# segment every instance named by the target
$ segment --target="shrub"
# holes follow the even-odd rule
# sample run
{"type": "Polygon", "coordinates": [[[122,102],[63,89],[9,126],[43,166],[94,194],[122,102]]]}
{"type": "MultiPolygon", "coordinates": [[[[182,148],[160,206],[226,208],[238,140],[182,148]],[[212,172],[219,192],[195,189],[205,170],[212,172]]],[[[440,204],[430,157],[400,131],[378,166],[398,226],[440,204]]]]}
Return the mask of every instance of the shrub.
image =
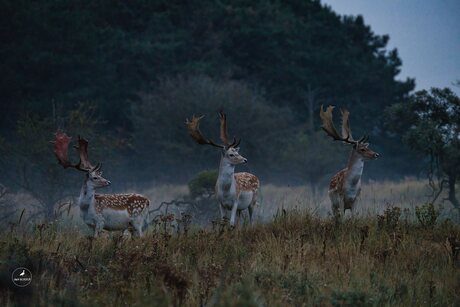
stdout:
{"type": "Polygon", "coordinates": [[[215,186],[217,179],[218,174],[217,170],[207,170],[200,172],[193,178],[188,182],[189,193],[191,198],[194,199],[198,197],[208,196],[214,193],[215,186]]]}
{"type": "Polygon", "coordinates": [[[390,206],[384,211],[383,215],[379,215],[377,216],[378,220],[378,229],[383,229],[389,232],[395,232],[399,225],[399,221],[401,214],[401,210],[399,207],[395,206],[390,206]]]}
{"type": "Polygon", "coordinates": [[[435,209],[434,205],[432,203],[428,203],[421,206],[416,206],[415,210],[416,216],[421,225],[425,228],[427,228],[431,229],[436,225],[436,221],[440,214],[441,210],[437,209],[435,209]]]}
{"type": "Polygon", "coordinates": [[[219,207],[217,204],[215,197],[213,197],[218,174],[217,170],[207,170],[200,172],[196,175],[188,182],[189,196],[193,204],[189,209],[189,213],[192,217],[194,223],[204,226],[208,224],[219,216],[219,207]]]}

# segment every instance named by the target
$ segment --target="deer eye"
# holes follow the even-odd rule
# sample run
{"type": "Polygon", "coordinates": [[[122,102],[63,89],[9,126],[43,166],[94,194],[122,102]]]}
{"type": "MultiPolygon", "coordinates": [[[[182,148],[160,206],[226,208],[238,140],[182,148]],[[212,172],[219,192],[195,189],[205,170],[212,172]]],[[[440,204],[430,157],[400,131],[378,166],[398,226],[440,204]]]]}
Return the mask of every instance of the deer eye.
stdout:
{"type": "Polygon", "coordinates": [[[232,157],[236,156],[233,154],[228,155],[231,157],[232,157]]]}
{"type": "Polygon", "coordinates": [[[93,177],[93,180],[97,180],[98,178],[97,177],[93,177]]]}

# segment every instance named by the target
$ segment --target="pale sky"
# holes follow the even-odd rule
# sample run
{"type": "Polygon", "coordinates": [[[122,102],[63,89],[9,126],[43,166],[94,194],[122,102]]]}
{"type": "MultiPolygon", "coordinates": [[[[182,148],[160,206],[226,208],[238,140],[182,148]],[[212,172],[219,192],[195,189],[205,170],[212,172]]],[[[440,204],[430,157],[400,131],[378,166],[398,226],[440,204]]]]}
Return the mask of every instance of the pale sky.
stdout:
{"type": "Polygon", "coordinates": [[[363,15],[366,24],[370,25],[373,32],[380,35],[387,34],[391,37],[388,46],[391,50],[396,47],[403,62],[398,80],[413,76],[416,80],[416,90],[425,89],[432,87],[449,87],[460,96],[460,88],[452,85],[455,80],[460,80],[460,0],[322,0],[322,3],[331,6],[334,11],[341,15],[363,15]]]}

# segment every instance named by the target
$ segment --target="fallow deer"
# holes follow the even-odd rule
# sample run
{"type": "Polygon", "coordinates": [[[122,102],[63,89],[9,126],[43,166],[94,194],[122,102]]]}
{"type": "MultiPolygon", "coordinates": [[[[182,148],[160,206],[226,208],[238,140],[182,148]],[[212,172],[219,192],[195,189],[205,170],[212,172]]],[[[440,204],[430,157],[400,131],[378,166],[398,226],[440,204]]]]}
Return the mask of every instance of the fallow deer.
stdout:
{"type": "Polygon", "coordinates": [[[321,105],[320,115],[322,122],[322,128],[333,140],[352,145],[352,151],[346,168],[334,175],[330,182],[329,189],[329,195],[332,205],[333,215],[340,218],[341,210],[344,214],[347,208],[353,213],[353,208],[357,198],[361,190],[361,178],[363,170],[364,161],[369,160],[376,160],[380,155],[369,148],[368,136],[364,136],[357,141],[353,139],[351,132],[349,121],[349,112],[346,110],[341,110],[342,120],[342,135],[339,135],[333,123],[333,111],[334,107],[330,106],[324,111],[321,105]]]}
{"type": "Polygon", "coordinates": [[[198,117],[193,116],[191,120],[186,119],[186,124],[190,135],[199,145],[210,145],[221,149],[221,156],[218,176],[215,188],[216,190],[216,195],[219,205],[222,219],[224,219],[228,210],[231,210],[230,225],[235,226],[237,212],[238,216],[242,210],[248,209],[251,224],[253,220],[253,210],[258,201],[259,180],[255,175],[245,172],[234,173],[235,166],[243,163],[247,163],[247,159],[240,155],[238,146],[241,140],[237,141],[234,137],[232,144],[228,141],[226,115],[222,112],[219,113],[220,121],[220,138],[223,144],[218,144],[203,136],[199,128],[200,121],[204,116],[198,117]]]}
{"type": "Polygon", "coordinates": [[[79,206],[82,219],[94,232],[96,238],[102,229],[111,231],[128,229],[132,234],[141,237],[146,226],[149,212],[149,199],[144,196],[136,194],[96,194],[95,189],[106,187],[110,185],[110,181],[102,177],[101,164],[92,166],[88,158],[88,141],[82,138],[78,137],[78,147],[75,146],[79,154],[80,160],[77,164],[72,164],[68,158],[68,149],[71,139],[65,133],[58,131],[55,135],[54,148],[54,152],[59,164],[66,168],[72,168],[80,171],[85,172],[85,178],[78,201],[79,206]]]}

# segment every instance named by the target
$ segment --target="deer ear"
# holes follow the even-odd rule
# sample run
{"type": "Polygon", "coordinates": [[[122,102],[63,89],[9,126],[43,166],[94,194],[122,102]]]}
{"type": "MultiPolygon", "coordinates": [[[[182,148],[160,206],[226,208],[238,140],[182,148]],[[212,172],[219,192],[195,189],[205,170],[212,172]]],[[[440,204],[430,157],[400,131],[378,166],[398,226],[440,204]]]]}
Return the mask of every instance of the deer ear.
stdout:
{"type": "Polygon", "coordinates": [[[240,147],[239,149],[239,147],[234,147],[234,150],[237,152],[239,152],[240,147]]]}

